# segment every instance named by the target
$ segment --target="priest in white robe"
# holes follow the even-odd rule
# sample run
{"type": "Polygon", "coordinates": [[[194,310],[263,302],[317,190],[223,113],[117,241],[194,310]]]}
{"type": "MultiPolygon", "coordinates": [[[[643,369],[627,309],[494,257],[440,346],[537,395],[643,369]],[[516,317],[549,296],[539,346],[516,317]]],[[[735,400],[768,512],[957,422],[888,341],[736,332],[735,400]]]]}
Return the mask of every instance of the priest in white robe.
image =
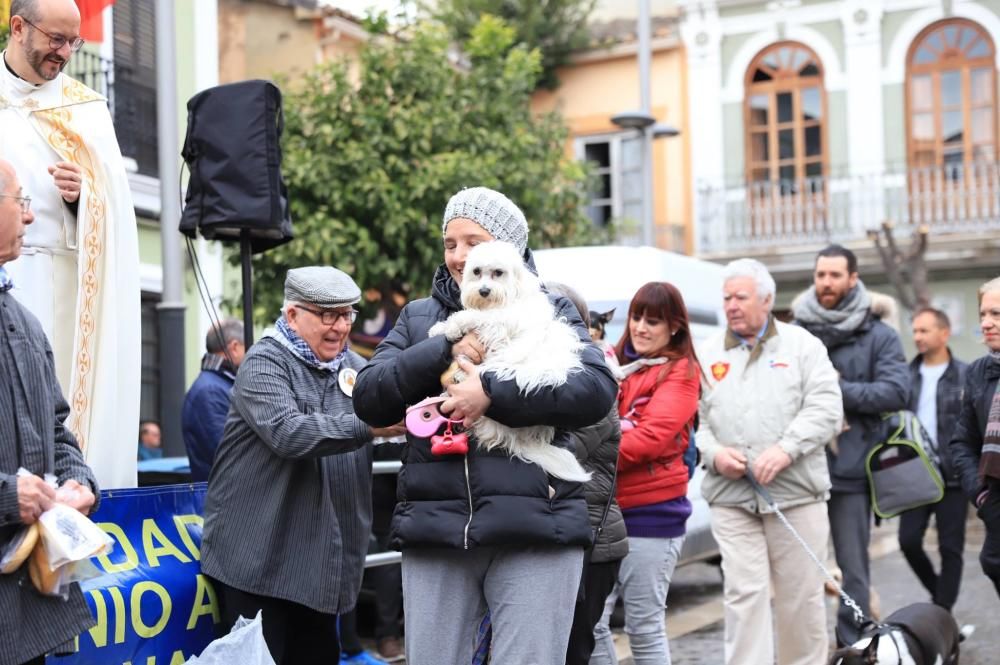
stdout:
{"type": "Polygon", "coordinates": [[[15,164],[36,219],[27,230],[22,257],[6,266],[17,288],[11,292],[38,317],[51,342],[58,378],[72,407],[68,423],[102,488],[131,487],[136,485],[135,439],[138,430],[141,356],[139,270],[137,228],[128,180],[105,98],[61,72],[79,46],[80,15],[73,0],[14,0],[11,6],[10,39],[0,70],[0,157],[15,164]]]}

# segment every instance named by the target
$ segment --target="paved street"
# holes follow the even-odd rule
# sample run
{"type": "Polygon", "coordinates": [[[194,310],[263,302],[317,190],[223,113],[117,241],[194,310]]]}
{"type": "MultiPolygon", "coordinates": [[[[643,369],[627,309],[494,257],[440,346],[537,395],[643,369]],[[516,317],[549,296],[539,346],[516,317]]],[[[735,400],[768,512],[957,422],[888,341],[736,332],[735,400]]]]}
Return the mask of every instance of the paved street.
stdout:
{"type": "MultiPolygon", "coordinates": [[[[709,665],[722,662],[723,654],[722,643],[723,635],[721,589],[722,579],[718,567],[707,564],[693,564],[677,570],[671,588],[667,615],[673,665],[709,665]]],[[[978,555],[983,535],[981,523],[971,515],[968,524],[963,588],[954,612],[960,624],[975,624],[976,632],[962,648],[961,665],[995,665],[1000,644],[1000,600],[979,566],[978,555]]],[[[928,596],[902,557],[895,540],[896,522],[892,521],[873,531],[872,558],[872,582],[880,596],[884,615],[908,603],[927,600],[928,596]]],[[[625,636],[619,635],[617,641],[622,665],[632,665],[625,636]]],[[[928,532],[928,550],[934,552],[936,535],[932,530],[928,532]]],[[[832,627],[835,605],[831,598],[828,607],[832,627]]]]}

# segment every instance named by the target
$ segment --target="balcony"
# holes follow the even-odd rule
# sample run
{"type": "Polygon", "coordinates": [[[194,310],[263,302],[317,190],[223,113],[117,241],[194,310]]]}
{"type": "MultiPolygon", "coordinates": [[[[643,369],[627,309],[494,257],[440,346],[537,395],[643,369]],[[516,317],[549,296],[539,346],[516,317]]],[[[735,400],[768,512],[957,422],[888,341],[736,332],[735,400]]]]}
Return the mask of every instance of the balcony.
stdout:
{"type": "Polygon", "coordinates": [[[66,73],[107,97],[122,155],[134,161],[139,174],[156,178],[158,174],[157,121],[155,80],[146,80],[137,75],[134,69],[126,63],[108,60],[94,53],[80,50],[69,62],[66,73]]]}
{"type": "Polygon", "coordinates": [[[698,231],[702,255],[722,257],[771,254],[800,250],[833,242],[844,243],[863,240],[868,230],[877,228],[888,219],[902,235],[926,224],[932,235],[980,234],[988,231],[1000,238],[1000,163],[984,162],[971,164],[956,163],[889,173],[835,177],[822,176],[796,181],[762,182],[733,186],[705,183],[698,190],[698,231]]]}

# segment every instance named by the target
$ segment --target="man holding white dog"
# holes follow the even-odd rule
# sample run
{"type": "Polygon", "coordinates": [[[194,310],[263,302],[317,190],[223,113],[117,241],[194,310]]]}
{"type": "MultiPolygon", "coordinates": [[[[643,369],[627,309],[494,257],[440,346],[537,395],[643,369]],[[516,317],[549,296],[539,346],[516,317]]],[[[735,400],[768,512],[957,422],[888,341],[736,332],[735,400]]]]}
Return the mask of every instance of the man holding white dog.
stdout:
{"type": "MultiPolygon", "coordinates": [[[[427,439],[408,433],[391,531],[391,545],[402,550],[406,652],[410,665],[481,662],[488,632],[492,631],[491,658],[493,663],[548,664],[564,661],[582,567],[583,550],[593,539],[582,484],[558,478],[501,448],[484,450],[470,431],[467,454],[435,455],[427,439]]],[[[448,387],[449,398],[440,405],[441,412],[468,427],[485,416],[507,427],[555,426],[553,446],[570,447],[567,431],[591,425],[609,413],[618,388],[599,350],[594,347],[574,305],[564,297],[551,298],[557,317],[565,317],[583,344],[579,368],[560,384],[539,388],[525,398],[515,381],[476,368],[487,354],[475,332],[451,342],[447,335],[427,336],[432,326],[463,310],[461,289],[467,256],[474,246],[496,240],[511,243],[531,268],[526,217],[509,198],[489,188],[477,187],[460,191],[448,201],[443,221],[444,263],[435,273],[431,297],[410,302],[358,378],[354,398],[357,415],[375,425],[398,422],[409,406],[442,392],[441,375],[456,358],[467,378],[448,387]]]]}
{"type": "Polygon", "coordinates": [[[726,665],[813,665],[826,661],[828,643],[822,573],[746,477],[751,472],[812,550],[823,560],[829,535],[826,504],[831,486],[824,448],[839,433],[843,417],[842,397],[835,371],[820,340],[803,329],[777,321],[771,312],[775,297],[775,282],[763,264],[753,259],[740,259],[725,266],[723,294],[728,329],[707,340],[697,351],[707,383],[702,393],[697,444],[708,472],[701,489],[712,510],[712,530],[720,548],[724,576],[725,656],[726,665]],[[773,621],[770,588],[774,589],[773,621]]]}

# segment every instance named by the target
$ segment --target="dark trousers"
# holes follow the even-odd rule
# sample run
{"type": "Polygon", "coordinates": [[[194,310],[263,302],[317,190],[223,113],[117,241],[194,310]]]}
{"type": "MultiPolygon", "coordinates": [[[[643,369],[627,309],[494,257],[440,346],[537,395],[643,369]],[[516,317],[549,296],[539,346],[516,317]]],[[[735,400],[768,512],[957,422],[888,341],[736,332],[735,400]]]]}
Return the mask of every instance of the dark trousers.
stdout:
{"type": "Polygon", "coordinates": [[[272,657],[277,665],[328,665],[339,662],[340,652],[336,615],[322,613],[297,603],[240,591],[212,579],[219,600],[222,622],[219,627],[220,636],[228,633],[238,617],[254,618],[259,610],[262,614],[264,637],[272,657]]]}
{"type": "MultiPolygon", "coordinates": [[[[868,551],[872,517],[869,494],[865,493],[851,493],[833,492],[828,502],[828,513],[836,561],[843,575],[842,588],[859,606],[867,618],[870,614],[870,564],[868,551]]],[[[836,634],[840,644],[852,644],[860,638],[860,625],[855,621],[853,611],[841,601],[839,606],[836,634]]]]}
{"type": "MultiPolygon", "coordinates": [[[[375,609],[376,613],[375,634],[376,640],[386,637],[394,637],[398,638],[402,636],[402,620],[403,604],[401,564],[385,565],[365,569],[365,576],[370,580],[375,592],[375,609]]],[[[379,546],[378,551],[390,551],[388,544],[389,537],[388,533],[375,534],[379,546]]]]}
{"type": "Polygon", "coordinates": [[[613,589],[618,577],[621,560],[611,562],[591,563],[585,566],[581,581],[581,591],[577,599],[568,645],[566,661],[566,665],[587,665],[595,647],[594,629],[602,615],[607,597],[613,589]]]}
{"type": "Polygon", "coordinates": [[[364,649],[357,631],[357,608],[350,611],[340,614],[338,618],[338,632],[341,652],[348,656],[352,656],[363,651],[364,649]]]}
{"type": "Polygon", "coordinates": [[[45,657],[46,656],[42,655],[27,662],[22,665],[45,665],[45,657]]]}
{"type": "Polygon", "coordinates": [[[961,582],[966,521],[968,504],[963,492],[957,488],[947,488],[941,501],[904,512],[900,518],[898,537],[900,547],[908,563],[923,585],[930,592],[932,602],[950,611],[957,599],[961,582]],[[940,573],[935,573],[932,563],[923,548],[923,541],[932,513],[938,534],[938,548],[941,560],[940,573]]]}
{"type": "Polygon", "coordinates": [[[1000,594],[1000,483],[993,482],[989,492],[983,504],[977,511],[977,516],[983,521],[985,528],[985,539],[980,555],[980,562],[984,573],[991,579],[999,596],[1000,594]]]}

